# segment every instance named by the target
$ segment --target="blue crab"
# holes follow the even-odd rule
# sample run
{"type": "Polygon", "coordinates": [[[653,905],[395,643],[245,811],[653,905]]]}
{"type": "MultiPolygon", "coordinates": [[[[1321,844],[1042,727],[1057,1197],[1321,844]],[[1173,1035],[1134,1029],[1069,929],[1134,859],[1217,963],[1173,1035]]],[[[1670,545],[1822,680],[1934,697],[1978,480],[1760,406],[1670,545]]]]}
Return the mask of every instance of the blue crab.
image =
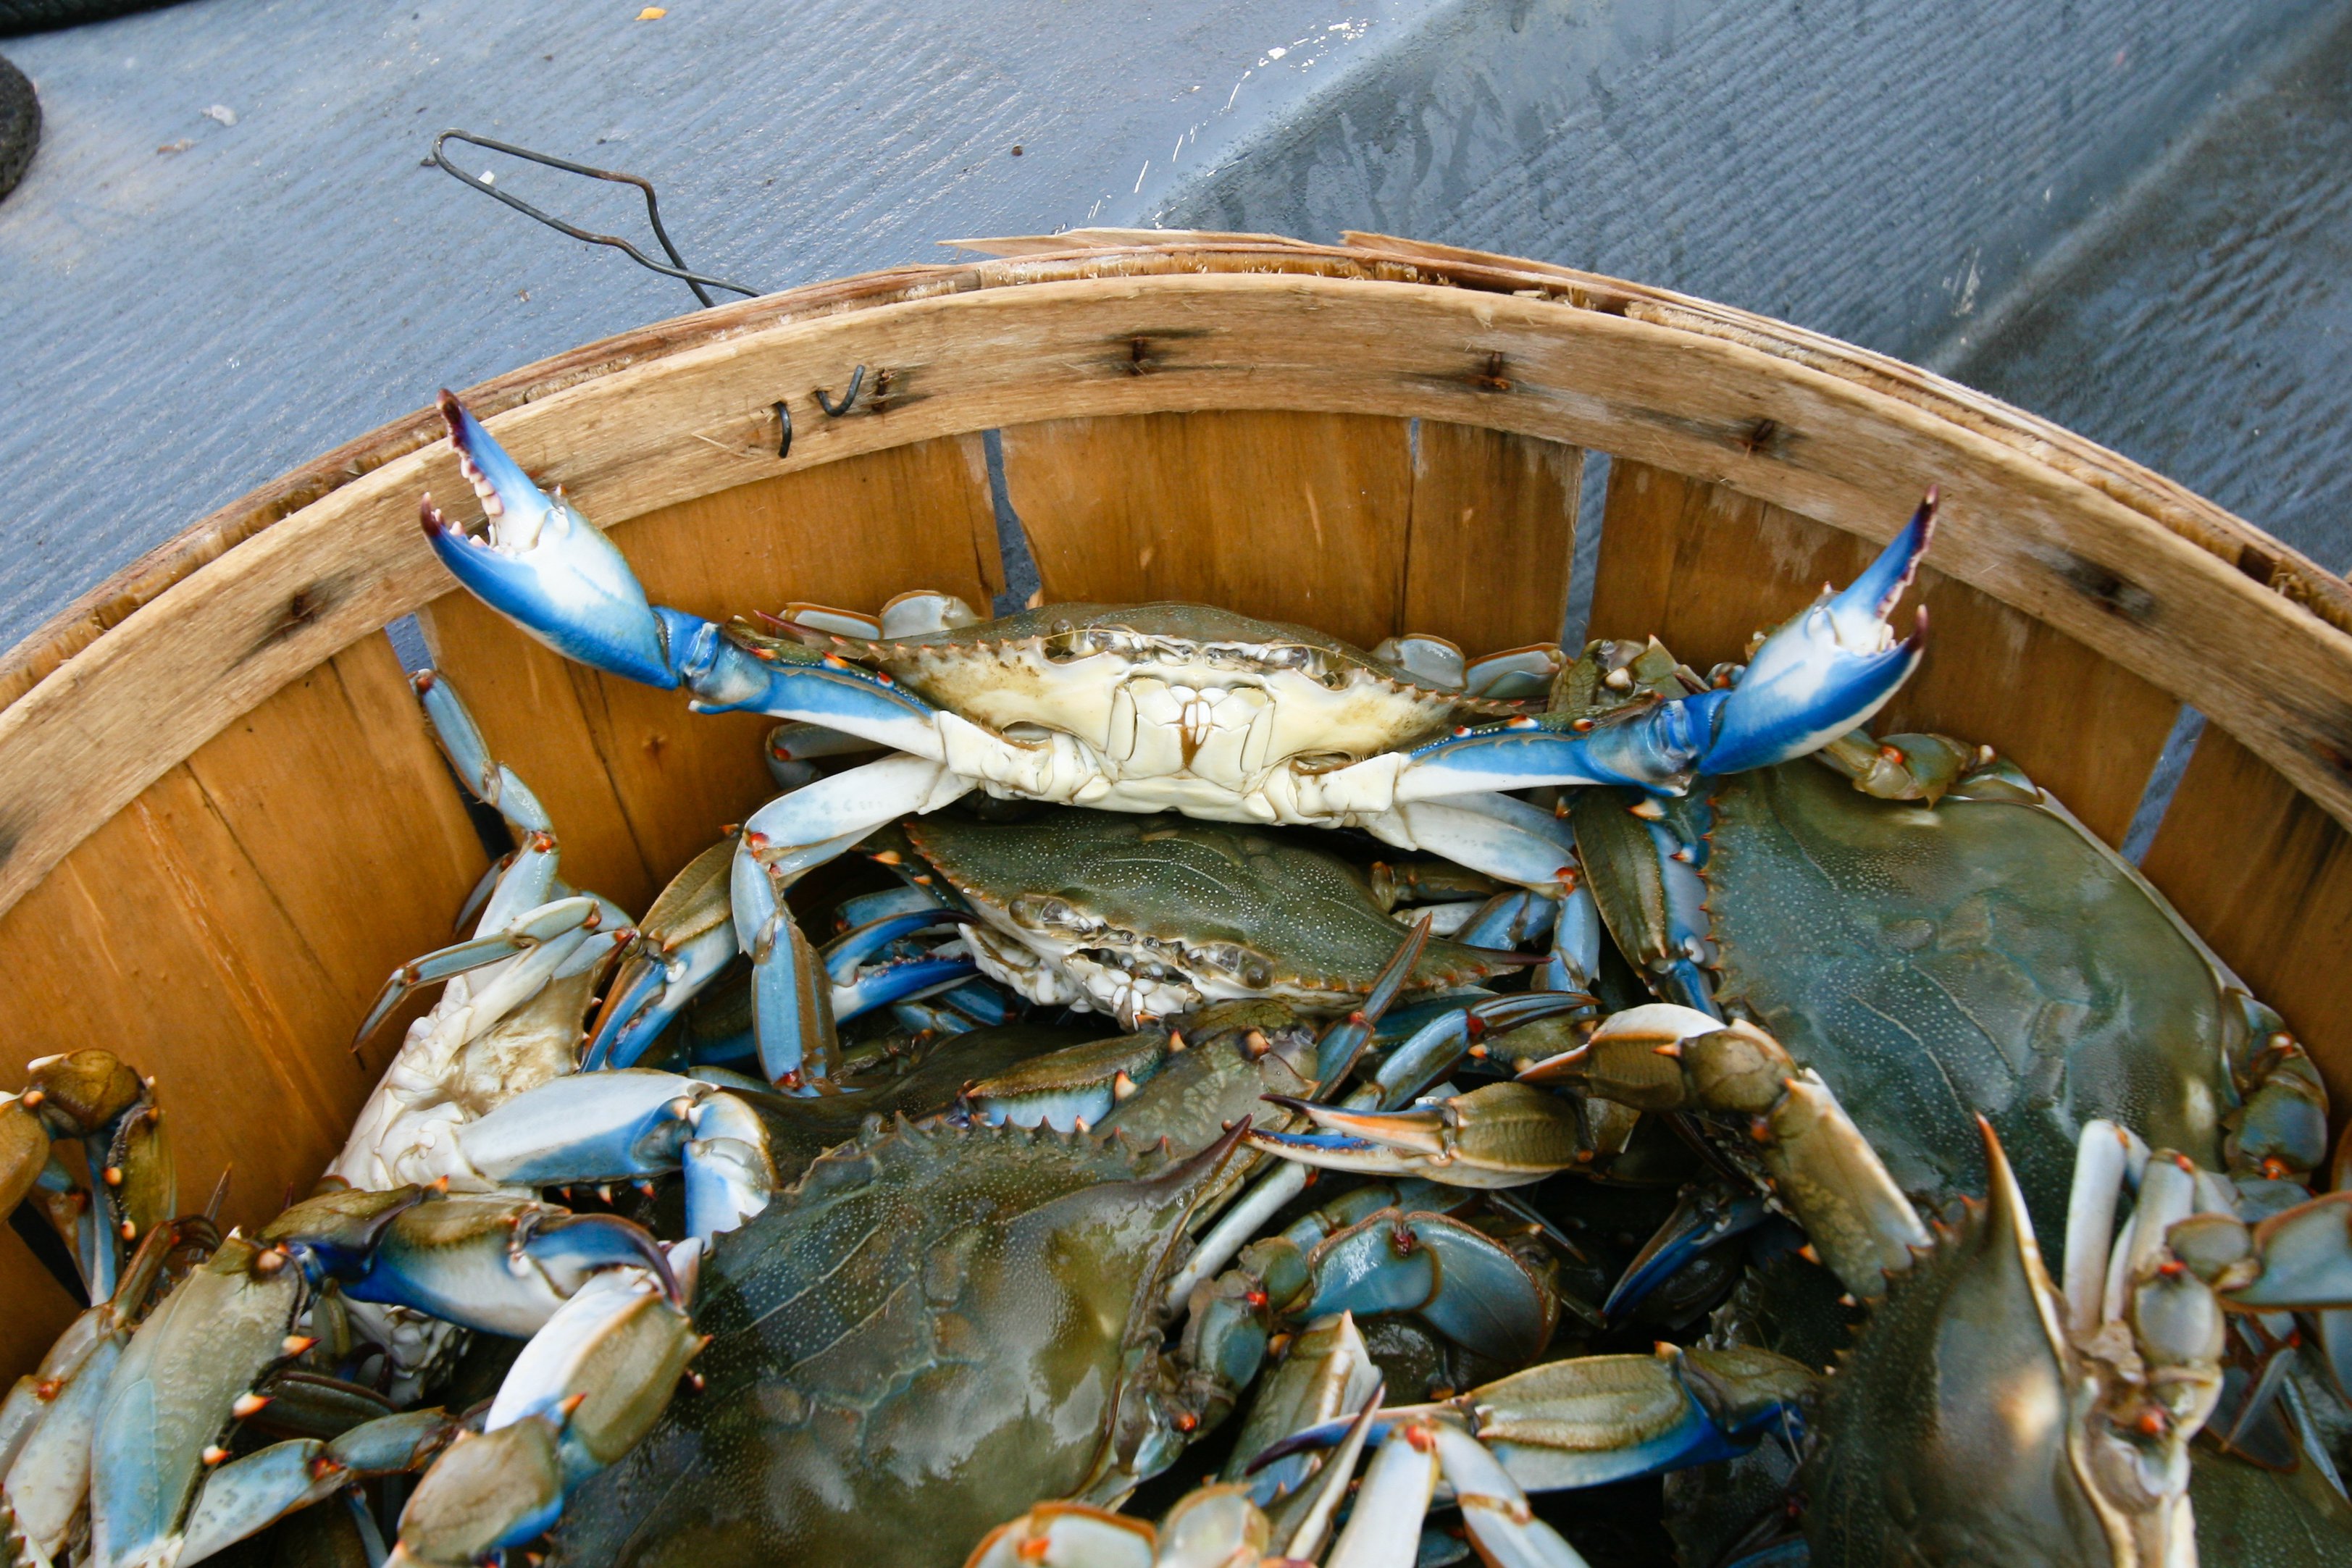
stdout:
{"type": "MultiPolygon", "coordinates": [[[[1354,1193],[1244,1254],[1239,1268],[1188,1286],[1181,1341],[1168,1345],[1165,1299],[1190,1221],[1233,1189],[1247,1113],[1268,1083],[1310,1086],[1355,1064],[1426,936],[1402,941],[1360,1010],[1313,1034],[1279,1001],[1223,1002],[1165,1029],[1026,1058],[961,1090],[934,1074],[928,1115],[908,1073],[904,1088],[756,1103],[781,1122],[868,1098],[898,1113],[825,1155],[741,1228],[719,1235],[698,1270],[698,1325],[717,1337],[698,1364],[702,1390],[673,1405],[640,1448],[562,1502],[570,1479],[522,1437],[461,1440],[421,1485],[403,1521],[400,1563],[450,1564],[526,1541],[553,1521],[557,1561],[954,1562],[1009,1495],[1118,1497],[1223,1419],[1265,1358],[1273,1333],[1334,1312],[1404,1312],[1521,1359],[1540,1350],[1558,1307],[1526,1260],[1446,1211],[1460,1201],[1423,1184],[1354,1193]],[[1099,1119],[1067,1134],[1035,1124],[1076,1110],[1099,1119]]],[[[971,1061],[952,1040],[933,1060],[971,1061]]]]}
{"type": "MultiPolygon", "coordinates": [[[[1833,1375],[1750,1346],[1661,1350],[1660,1362],[1602,1356],[1541,1365],[1449,1400],[1310,1427],[1266,1450],[1265,1458],[1342,1444],[1342,1474],[1367,1437],[1393,1444],[1433,1425],[1473,1437],[1515,1485],[1507,1493],[1475,1482],[1529,1538],[1487,1545],[1487,1521],[1465,1504],[1465,1521],[1496,1560],[1565,1564],[1580,1561],[1528,1521],[1517,1490],[1573,1489],[1734,1457],[1774,1431],[1803,1448],[1804,1539],[1741,1561],[1782,1562],[1792,1550],[1828,1568],[1899,1562],[2189,1568],[2199,1560],[2191,1481],[2213,1474],[2214,1455],[2193,1456],[2189,1443],[2217,1406],[2227,1315],[2345,1298],[2352,1284],[2340,1194],[2247,1226],[2212,1175],[2160,1150],[2138,1164],[2122,1130],[2096,1121],[2083,1133],[2074,1176],[2074,1217],[2063,1270],[2046,1269],[2022,1189],[1990,1125],[1979,1121],[1990,1193],[1906,1246],[1906,1267],[1877,1278],[1869,1318],[1833,1375]],[[2118,1199],[2137,1186],[2131,1217],[2116,1225],[2118,1199]]],[[[2352,1518],[2341,1497],[2321,1487],[2300,1518],[2274,1516],[2294,1493],[2225,1487],[2220,1499],[2274,1514],[2226,1513],[2212,1534],[2258,1546],[2253,1561],[2298,1561],[2312,1531],[2352,1518]]],[[[1746,1059],[1758,1043],[1735,1029],[1685,1040],[1701,1077],[1720,1075],[1769,1085],[1746,1059]]],[[[1391,1536],[1430,1499],[1425,1477],[1379,1507],[1391,1536]]],[[[1391,1545],[1334,1546],[1331,1563],[1407,1563],[1391,1545]]],[[[1072,1568],[1126,1561],[1074,1547],[1072,1568]]],[[[1322,1537],[1307,1536],[1289,1551],[1310,1561],[1322,1537]]]]}
{"type": "Polygon", "coordinates": [[[754,959],[760,1033],[771,1061],[792,1071],[810,1025],[807,956],[792,939],[782,894],[794,879],[890,821],[934,810],[977,788],[1001,797],[1279,825],[1354,826],[1528,886],[1557,888],[1564,865],[1553,839],[1521,831],[1522,807],[1496,792],[1553,784],[1626,783],[1676,791],[1696,776],[1754,768],[1817,748],[1876,712],[1917,664],[1921,638],[1896,641],[1885,620],[1931,536],[1933,498],[1853,586],[1819,601],[1766,639],[1737,684],[1658,702],[1602,726],[1470,695],[1505,674],[1474,666],[1457,689],[1413,674],[1427,641],[1398,645],[1399,664],[1309,632],[1194,605],[1056,605],[984,623],[945,594],[903,595],[866,637],[830,631],[806,612],[783,641],[650,603],[617,549],[560,496],[546,496],[453,396],[440,400],[460,464],[488,517],[487,534],[475,538],[423,500],[423,527],[435,550],[460,583],[562,654],[663,688],[688,687],[699,711],[753,710],[856,737],[897,753],[794,790],[752,815],[733,862],[731,914],[740,947],[754,959]]]}

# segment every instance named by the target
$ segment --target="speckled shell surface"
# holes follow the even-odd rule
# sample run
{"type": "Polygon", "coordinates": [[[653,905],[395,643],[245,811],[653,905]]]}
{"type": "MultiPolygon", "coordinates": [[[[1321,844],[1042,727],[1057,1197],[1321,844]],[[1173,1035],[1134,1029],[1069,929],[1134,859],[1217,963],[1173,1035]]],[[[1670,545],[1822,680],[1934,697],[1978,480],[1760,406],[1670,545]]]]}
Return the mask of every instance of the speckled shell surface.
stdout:
{"type": "Polygon", "coordinates": [[[903,1123],[819,1158],[802,1182],[741,1230],[720,1238],[704,1270],[694,1313],[712,1342],[697,1363],[706,1386],[681,1392],[646,1442],[576,1495],[557,1534],[560,1563],[709,1568],[953,1567],[989,1528],[1037,1500],[1078,1492],[1103,1464],[1123,1388],[1149,1364],[1158,1339],[1150,1305],[1181,1224],[1219,1161],[1214,1155],[1173,1166],[1123,1143],[997,1129],[916,1131],[903,1123]]]}
{"type": "Polygon", "coordinates": [[[1864,798],[1826,768],[1802,761],[1712,782],[1715,822],[1706,871],[1724,1003],[1752,1018],[1830,1082],[1902,1186],[1934,1198],[1984,1192],[1985,1163],[1973,1116],[1986,1115],[2007,1149],[2038,1227],[2062,1235],[2076,1133],[2084,1119],[2105,1116],[2217,1168],[2221,1119],[2233,1103],[2227,1055],[2238,1017],[2211,963],[2173,915],[2067,819],[2032,804],[1948,799],[1935,808],[1864,798]]]}

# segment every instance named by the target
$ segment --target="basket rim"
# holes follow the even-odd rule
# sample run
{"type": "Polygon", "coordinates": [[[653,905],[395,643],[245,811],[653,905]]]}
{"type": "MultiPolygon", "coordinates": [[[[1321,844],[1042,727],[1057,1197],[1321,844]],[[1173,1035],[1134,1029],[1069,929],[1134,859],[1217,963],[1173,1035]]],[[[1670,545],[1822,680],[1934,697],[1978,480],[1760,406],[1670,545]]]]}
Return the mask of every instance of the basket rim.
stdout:
{"type": "MultiPolygon", "coordinates": [[[[1666,465],[1862,534],[1891,532],[1889,486],[1922,458],[1979,475],[2008,507],[1953,538],[1959,576],[2175,694],[2210,696],[2212,715],[2337,821],[2352,826],[2352,709],[2328,694],[2352,688],[2352,587],[2225,509],[2074,434],[1918,368],[1757,315],[1596,274],[1433,244],[1351,233],[1335,246],[1250,234],[1095,230],[952,243],[978,258],[879,270],[656,323],[526,366],[468,391],[468,402],[577,488],[585,473],[614,487],[609,521],[777,472],[772,414],[763,470],[730,479],[707,461],[685,481],[676,437],[744,439],[746,392],[745,366],[788,367],[796,353],[930,352],[919,333],[944,310],[972,310],[971,340],[1024,326],[1088,361],[1054,361],[1062,382],[971,373],[970,341],[943,352],[946,399],[922,410],[929,391],[877,401],[793,444],[792,468],[930,437],[1087,413],[1128,413],[1157,407],[1295,406],[1248,401],[1259,373],[1286,371],[1295,405],[1425,415],[1618,451],[1575,430],[1622,438],[1626,456],[1666,465]],[[1144,374],[1148,309],[1255,310],[1276,329],[1360,303],[1367,319],[1454,334],[1375,386],[1312,330],[1292,340],[1293,356],[1194,365],[1235,402],[1184,401],[1183,378],[1144,374]],[[2183,593],[2194,614],[2155,630],[2137,622],[2132,581],[2073,551],[2077,543],[2183,593]],[[1582,422],[1561,412],[1587,384],[1539,379],[1553,351],[1625,399],[1582,422]],[[669,399],[663,417],[620,433],[593,422],[621,397],[669,399]],[[550,436],[583,416],[606,445],[568,474],[550,436]],[[1822,417],[1785,460],[1761,406],[1822,417]],[[1537,365],[1521,400],[1482,344],[1500,341],[1537,365]],[[1097,319],[1111,338],[1056,338],[1055,322],[1097,319]],[[1806,441],[1844,421],[1838,442],[1806,441]]],[[[221,508],[110,578],[0,659],[0,912],[7,909],[114,811],[285,682],[454,586],[436,577],[430,591],[409,556],[430,562],[414,531],[389,533],[395,493],[413,516],[412,483],[453,466],[431,409],[384,424],[221,508]],[[163,731],[139,751],[130,714],[163,731]],[[173,649],[194,652],[189,669],[171,669],[173,649]],[[207,625],[236,646],[205,647],[207,625]]]]}
{"type": "MultiPolygon", "coordinates": [[[[1215,258],[1244,259],[1257,271],[1363,277],[1523,295],[1532,287],[1550,300],[1727,339],[1890,394],[2053,464],[2191,542],[2337,629],[2352,633],[2352,583],[2200,494],[2063,426],[1923,368],[1785,321],[1656,287],[1521,257],[1365,231],[1346,231],[1335,246],[1270,235],[1186,230],[1078,229],[1055,235],[940,241],[987,260],[914,264],[827,280],[648,324],[551,356],[467,388],[459,396],[484,419],[592,380],[767,327],[943,294],[1091,277],[1142,277],[1212,269],[1215,258]]],[[[124,619],[226,551],[388,462],[442,438],[441,420],[429,404],[360,435],[226,503],[109,575],[0,654],[0,709],[5,709],[124,619]]]]}

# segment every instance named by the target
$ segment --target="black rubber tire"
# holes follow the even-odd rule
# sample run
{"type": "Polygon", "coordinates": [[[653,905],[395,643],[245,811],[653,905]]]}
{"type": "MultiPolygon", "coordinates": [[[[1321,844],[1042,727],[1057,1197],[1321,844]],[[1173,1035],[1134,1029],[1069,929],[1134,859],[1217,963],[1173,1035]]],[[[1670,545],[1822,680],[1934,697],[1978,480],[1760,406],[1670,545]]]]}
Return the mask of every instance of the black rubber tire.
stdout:
{"type": "Polygon", "coordinates": [[[172,0],[0,0],[0,37],[51,30],[89,22],[100,21],[169,4],[172,0]]]}
{"type": "Polygon", "coordinates": [[[0,199],[5,199],[20,180],[33,158],[41,131],[41,111],[30,80],[4,57],[0,57],[0,199]]]}

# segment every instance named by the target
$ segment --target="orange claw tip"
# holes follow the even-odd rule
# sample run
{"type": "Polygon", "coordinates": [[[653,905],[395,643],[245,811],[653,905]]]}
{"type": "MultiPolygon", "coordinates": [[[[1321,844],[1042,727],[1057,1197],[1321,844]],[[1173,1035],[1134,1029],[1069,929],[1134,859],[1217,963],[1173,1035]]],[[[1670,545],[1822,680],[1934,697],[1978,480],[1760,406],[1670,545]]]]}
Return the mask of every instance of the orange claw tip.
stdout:
{"type": "Polygon", "coordinates": [[[1433,1450],[1435,1444],[1434,1434],[1425,1427],[1416,1425],[1404,1428],[1404,1436],[1409,1445],[1418,1452],[1428,1453],[1433,1450]]]}
{"type": "Polygon", "coordinates": [[[1798,1248],[1798,1254],[1807,1261],[1817,1265],[1821,1263],[1822,1260],[1818,1250],[1811,1243],[1808,1242],[1798,1248]]]}
{"type": "Polygon", "coordinates": [[[281,1352],[284,1356],[290,1357],[299,1356],[306,1353],[318,1343],[316,1336],[297,1335],[288,1335],[281,1343],[281,1352]]]}
{"type": "Polygon", "coordinates": [[[249,1391],[241,1395],[232,1403],[231,1413],[236,1419],[247,1419],[257,1414],[270,1403],[269,1397],[249,1391]]]}
{"type": "Polygon", "coordinates": [[[217,1445],[208,1445],[202,1451],[200,1456],[204,1464],[209,1467],[216,1467],[224,1462],[230,1457],[229,1450],[217,1445]]]}
{"type": "Polygon", "coordinates": [[[120,1186],[124,1179],[121,1168],[118,1166],[110,1166],[105,1167],[102,1173],[102,1178],[106,1186],[120,1186]]]}

